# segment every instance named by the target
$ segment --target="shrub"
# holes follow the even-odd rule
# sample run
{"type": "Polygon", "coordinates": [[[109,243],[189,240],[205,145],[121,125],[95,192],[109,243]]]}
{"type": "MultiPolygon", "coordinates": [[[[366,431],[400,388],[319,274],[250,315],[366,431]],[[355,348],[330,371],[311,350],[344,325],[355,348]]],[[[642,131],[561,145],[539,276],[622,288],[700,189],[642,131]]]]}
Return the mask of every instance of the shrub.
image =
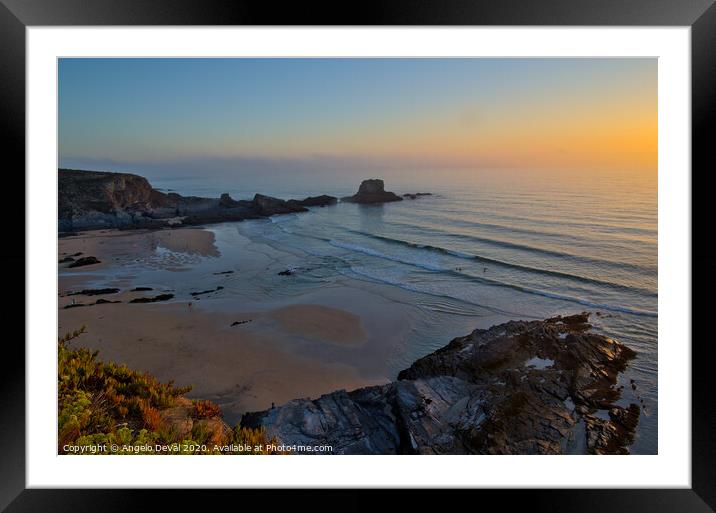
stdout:
{"type": "Polygon", "coordinates": [[[264,428],[256,429],[242,427],[238,424],[233,431],[233,442],[238,445],[248,445],[254,447],[262,447],[263,449],[259,451],[254,451],[249,454],[257,455],[278,454],[282,454],[281,452],[275,451],[269,448],[272,445],[277,445],[281,442],[275,437],[269,437],[264,428]]]}
{"type": "Polygon", "coordinates": [[[221,416],[221,411],[220,407],[211,401],[207,400],[194,400],[193,403],[194,410],[192,416],[198,419],[202,419],[221,416]]]}
{"type": "Polygon", "coordinates": [[[151,375],[131,370],[127,366],[99,360],[97,351],[91,351],[85,348],[69,348],[71,342],[87,331],[83,328],[68,334],[58,340],[58,453],[66,454],[65,446],[92,447],[116,444],[119,449],[113,454],[139,454],[135,447],[156,444],[179,444],[180,448],[176,453],[207,454],[247,454],[243,452],[217,450],[214,446],[241,445],[260,446],[264,449],[249,454],[273,454],[266,445],[279,443],[277,439],[268,437],[263,429],[251,429],[238,426],[229,432],[223,423],[212,420],[221,418],[221,408],[209,400],[193,400],[189,414],[194,421],[191,432],[181,437],[175,425],[163,420],[162,411],[175,406],[179,397],[189,392],[192,387],[175,387],[173,382],[160,383],[151,375]],[[187,450],[186,446],[202,446],[206,444],[206,450],[187,450]]]}
{"type": "Polygon", "coordinates": [[[70,348],[69,343],[85,332],[84,328],[60,338],[58,342],[58,430],[59,452],[63,453],[65,444],[90,444],[102,439],[107,443],[133,443],[132,433],[137,432],[140,437],[147,438],[149,432],[156,432],[161,426],[160,409],[172,406],[177,397],[190,391],[191,387],[174,387],[172,383],[162,384],[150,375],[134,371],[123,365],[103,362],[97,359],[98,352],[82,348],[70,348]],[[150,430],[141,435],[144,428],[150,430]]]}

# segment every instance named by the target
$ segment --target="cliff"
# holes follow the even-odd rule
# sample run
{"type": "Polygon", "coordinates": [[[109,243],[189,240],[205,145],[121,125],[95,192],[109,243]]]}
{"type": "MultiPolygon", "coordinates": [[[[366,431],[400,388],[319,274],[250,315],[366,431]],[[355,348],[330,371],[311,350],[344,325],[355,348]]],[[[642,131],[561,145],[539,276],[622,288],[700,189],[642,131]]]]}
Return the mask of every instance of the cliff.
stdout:
{"type": "Polygon", "coordinates": [[[616,404],[622,394],[616,379],[636,353],[616,341],[591,332],[587,313],[566,317],[557,317],[541,321],[513,321],[484,330],[479,329],[416,361],[390,384],[328,394],[315,400],[299,399],[269,410],[244,414],[242,426],[265,429],[286,444],[331,445],[338,454],[620,454],[628,452],[641,412],[637,403],[624,407],[616,404]]]}
{"type": "Polygon", "coordinates": [[[307,206],[320,206],[336,203],[336,198],[323,196],[287,201],[258,194],[251,200],[235,200],[225,193],[219,198],[206,198],[180,195],[175,193],[164,193],[153,188],[145,178],[135,174],[58,169],[58,180],[59,232],[108,228],[154,228],[166,226],[191,225],[266,217],[277,214],[307,211],[307,206]]]}

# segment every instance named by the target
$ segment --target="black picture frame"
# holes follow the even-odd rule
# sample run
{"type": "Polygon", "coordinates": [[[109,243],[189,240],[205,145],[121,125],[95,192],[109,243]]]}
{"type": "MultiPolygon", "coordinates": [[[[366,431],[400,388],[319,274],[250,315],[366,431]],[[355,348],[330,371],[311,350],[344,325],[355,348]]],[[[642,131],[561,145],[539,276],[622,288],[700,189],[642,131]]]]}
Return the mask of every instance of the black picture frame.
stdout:
{"type": "MultiPolygon", "coordinates": [[[[688,489],[555,489],[450,491],[450,501],[499,501],[501,508],[529,507],[531,511],[557,511],[704,512],[716,509],[716,444],[712,437],[716,429],[716,406],[712,394],[713,341],[699,332],[711,309],[706,292],[714,290],[713,271],[716,257],[706,251],[711,215],[709,202],[711,193],[704,180],[713,169],[713,131],[716,109],[716,7],[713,0],[512,0],[492,1],[476,0],[366,1],[350,4],[316,5],[284,2],[279,6],[269,2],[189,0],[0,0],[0,127],[6,195],[19,203],[13,207],[15,219],[6,226],[7,240],[12,240],[12,250],[0,251],[8,290],[24,290],[24,278],[33,270],[25,268],[25,226],[19,226],[17,211],[24,211],[25,127],[25,28],[33,26],[104,25],[456,25],[690,26],[692,49],[692,269],[692,381],[692,487],[688,489]]],[[[3,337],[0,401],[0,509],[10,512],[83,512],[144,510],[153,498],[161,501],[163,511],[179,507],[181,511],[204,507],[217,499],[228,499],[239,507],[254,499],[257,491],[237,490],[131,490],[25,489],[25,351],[20,339],[20,315],[24,315],[25,302],[14,297],[15,316],[7,315],[5,325],[18,331],[3,337]]],[[[364,510],[381,500],[374,492],[307,490],[298,493],[313,506],[341,505],[341,509],[364,510]],[[333,495],[349,493],[350,498],[333,495]]],[[[426,504],[423,491],[412,491],[408,499],[426,504]]],[[[272,494],[271,509],[287,498],[284,492],[272,494]]],[[[688,346],[689,340],[667,341],[688,346]]]]}

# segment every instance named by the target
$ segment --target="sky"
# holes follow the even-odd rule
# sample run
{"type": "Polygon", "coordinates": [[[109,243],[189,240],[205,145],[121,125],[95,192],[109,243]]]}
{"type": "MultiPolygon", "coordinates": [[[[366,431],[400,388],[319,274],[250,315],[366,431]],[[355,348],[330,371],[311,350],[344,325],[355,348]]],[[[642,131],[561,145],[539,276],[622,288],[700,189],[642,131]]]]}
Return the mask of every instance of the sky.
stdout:
{"type": "Polygon", "coordinates": [[[59,167],[136,172],[150,176],[188,176],[250,172],[298,172],[314,170],[351,174],[384,169],[397,169],[415,173],[457,168],[467,173],[514,170],[533,173],[549,171],[583,174],[617,173],[657,174],[657,59],[444,59],[64,59],[59,60],[59,167]]]}

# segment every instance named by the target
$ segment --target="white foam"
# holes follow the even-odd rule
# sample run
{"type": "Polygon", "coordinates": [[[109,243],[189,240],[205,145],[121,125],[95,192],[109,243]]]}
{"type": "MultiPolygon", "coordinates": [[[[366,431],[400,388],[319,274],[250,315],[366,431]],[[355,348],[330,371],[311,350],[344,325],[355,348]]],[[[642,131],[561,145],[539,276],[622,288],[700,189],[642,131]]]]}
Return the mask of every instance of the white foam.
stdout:
{"type": "Polygon", "coordinates": [[[538,357],[533,357],[524,364],[528,367],[533,367],[539,370],[542,370],[553,366],[555,362],[550,359],[542,359],[538,357]]]}

